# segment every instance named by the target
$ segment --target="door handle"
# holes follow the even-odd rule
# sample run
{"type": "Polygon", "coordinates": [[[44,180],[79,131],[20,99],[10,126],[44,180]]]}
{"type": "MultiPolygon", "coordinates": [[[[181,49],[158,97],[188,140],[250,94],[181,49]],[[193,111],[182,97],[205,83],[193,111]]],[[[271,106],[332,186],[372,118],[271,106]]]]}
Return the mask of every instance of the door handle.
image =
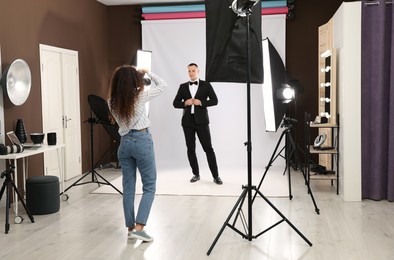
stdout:
{"type": "Polygon", "coordinates": [[[67,128],[67,122],[73,119],[70,118],[67,118],[67,116],[63,116],[63,128],[67,128]]]}

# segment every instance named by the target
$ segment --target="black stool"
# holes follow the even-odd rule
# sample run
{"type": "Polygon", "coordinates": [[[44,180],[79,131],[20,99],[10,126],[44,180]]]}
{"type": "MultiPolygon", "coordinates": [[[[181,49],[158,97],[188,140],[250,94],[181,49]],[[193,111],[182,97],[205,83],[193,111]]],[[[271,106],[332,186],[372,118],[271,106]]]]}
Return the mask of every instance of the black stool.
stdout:
{"type": "Polygon", "coordinates": [[[36,215],[48,214],[57,212],[60,208],[59,178],[55,176],[48,176],[35,176],[31,177],[26,180],[26,204],[31,214],[36,215]]]}

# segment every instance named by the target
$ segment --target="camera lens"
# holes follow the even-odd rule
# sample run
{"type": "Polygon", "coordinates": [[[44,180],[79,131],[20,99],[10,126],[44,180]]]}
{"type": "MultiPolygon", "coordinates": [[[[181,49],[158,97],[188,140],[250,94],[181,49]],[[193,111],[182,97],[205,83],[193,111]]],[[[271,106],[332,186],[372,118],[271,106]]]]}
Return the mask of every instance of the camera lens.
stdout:
{"type": "Polygon", "coordinates": [[[151,85],[151,79],[146,77],[144,77],[143,82],[144,80],[144,85],[147,86],[151,85]]]}

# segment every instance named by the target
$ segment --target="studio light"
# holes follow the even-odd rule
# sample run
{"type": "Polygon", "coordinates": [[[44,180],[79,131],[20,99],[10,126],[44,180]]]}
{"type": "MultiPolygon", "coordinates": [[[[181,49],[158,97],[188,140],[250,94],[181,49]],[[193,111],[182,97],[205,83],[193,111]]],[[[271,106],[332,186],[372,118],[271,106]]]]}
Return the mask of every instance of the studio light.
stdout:
{"type": "MultiPolygon", "coordinates": [[[[152,52],[147,50],[137,50],[136,57],[136,65],[137,69],[148,69],[149,71],[151,70],[152,58],[152,52]]],[[[151,84],[151,79],[145,73],[144,78],[144,85],[146,86],[150,86],[151,84]]]]}
{"type": "Polygon", "coordinates": [[[283,98],[283,87],[282,85],[287,83],[287,77],[285,67],[283,62],[279,54],[271,42],[267,38],[262,41],[263,54],[264,74],[263,95],[264,113],[266,128],[266,132],[276,132],[279,126],[286,111],[286,105],[282,102],[283,98]],[[282,98],[278,98],[279,92],[282,98]]]}
{"type": "Polygon", "coordinates": [[[246,12],[260,1],[256,0],[234,0],[231,6],[232,10],[237,14],[240,16],[246,16],[246,12]]]}
{"type": "Polygon", "coordinates": [[[30,69],[28,65],[25,61],[21,59],[17,59],[5,70],[2,78],[0,82],[3,88],[9,99],[14,105],[19,106],[25,103],[29,95],[31,87],[31,74],[30,69]]]}
{"type": "MultiPolygon", "coordinates": [[[[149,71],[151,71],[152,58],[152,51],[146,50],[137,50],[136,54],[133,57],[130,63],[130,65],[134,66],[138,69],[146,69],[149,71]]],[[[145,74],[143,79],[144,81],[144,85],[146,86],[150,86],[151,84],[151,79],[145,74]]]]}
{"type": "Polygon", "coordinates": [[[282,84],[282,87],[276,91],[276,97],[281,100],[282,100],[282,103],[290,103],[295,97],[295,89],[289,85],[287,84],[282,84]]]}
{"type": "Polygon", "coordinates": [[[147,50],[137,50],[136,57],[136,65],[137,69],[142,69],[144,68],[149,70],[151,69],[152,59],[152,52],[147,50]]]}

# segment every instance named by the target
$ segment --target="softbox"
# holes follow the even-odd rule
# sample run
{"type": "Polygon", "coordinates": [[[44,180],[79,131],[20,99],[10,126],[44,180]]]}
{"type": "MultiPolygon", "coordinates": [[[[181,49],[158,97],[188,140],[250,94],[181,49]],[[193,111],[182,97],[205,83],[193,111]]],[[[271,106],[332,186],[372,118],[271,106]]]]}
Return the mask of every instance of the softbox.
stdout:
{"type": "Polygon", "coordinates": [[[267,38],[262,41],[264,60],[264,75],[265,81],[263,85],[263,98],[265,122],[266,126],[266,131],[271,132],[276,132],[279,126],[286,111],[287,104],[283,103],[282,100],[278,99],[276,94],[278,89],[282,88],[283,84],[287,83],[287,75],[285,66],[279,54],[271,42],[268,38],[267,38]]]}
{"type": "MultiPolygon", "coordinates": [[[[206,80],[212,82],[234,82],[245,83],[247,79],[247,16],[239,16],[231,9],[232,0],[216,0],[214,1],[205,1],[206,17],[206,80]]],[[[250,76],[250,83],[263,83],[264,76],[263,75],[262,49],[261,14],[261,5],[260,3],[251,8],[249,28],[250,52],[250,63],[251,67],[250,76]]]]}

